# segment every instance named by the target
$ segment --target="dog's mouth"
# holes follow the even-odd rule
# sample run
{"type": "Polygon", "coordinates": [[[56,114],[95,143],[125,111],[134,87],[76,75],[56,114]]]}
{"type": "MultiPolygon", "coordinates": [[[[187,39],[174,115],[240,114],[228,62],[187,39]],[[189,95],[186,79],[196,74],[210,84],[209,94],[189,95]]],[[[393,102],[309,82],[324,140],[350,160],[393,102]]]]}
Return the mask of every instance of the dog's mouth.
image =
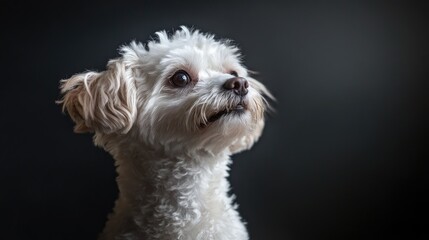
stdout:
{"type": "Polygon", "coordinates": [[[227,115],[234,114],[241,114],[245,112],[247,108],[247,104],[243,101],[242,101],[232,108],[227,108],[221,111],[217,112],[209,117],[207,121],[208,123],[212,123],[223,117],[227,115]]]}

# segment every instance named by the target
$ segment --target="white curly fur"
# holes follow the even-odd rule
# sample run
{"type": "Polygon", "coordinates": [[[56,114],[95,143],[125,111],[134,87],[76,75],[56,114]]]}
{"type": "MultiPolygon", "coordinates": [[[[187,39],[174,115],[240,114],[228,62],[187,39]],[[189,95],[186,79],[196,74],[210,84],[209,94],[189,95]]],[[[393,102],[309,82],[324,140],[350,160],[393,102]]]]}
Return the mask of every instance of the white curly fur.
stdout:
{"type": "Polygon", "coordinates": [[[170,36],[164,31],[157,32],[158,40],[151,41],[146,45],[134,42],[121,48],[121,58],[110,60],[104,72],[86,72],[61,81],[62,99],[60,103],[76,124],[75,132],[94,132],[94,143],[102,147],[114,157],[118,175],[119,197],[99,239],[178,239],[189,240],[202,239],[237,240],[248,239],[248,234],[233,202],[233,197],[228,195],[229,184],[226,179],[231,154],[247,149],[259,138],[264,124],[264,114],[267,104],[262,95],[272,97],[262,84],[249,76],[247,70],[241,63],[238,49],[227,40],[219,41],[210,35],[183,27],[170,36]],[[240,97],[222,87],[225,81],[233,77],[231,71],[246,79],[249,84],[247,96],[240,97]],[[193,80],[185,87],[175,87],[171,82],[171,76],[179,70],[185,70],[193,80]],[[232,111],[243,100],[247,107],[241,114],[226,114],[216,121],[210,121],[210,116],[224,110],[232,111]]]}

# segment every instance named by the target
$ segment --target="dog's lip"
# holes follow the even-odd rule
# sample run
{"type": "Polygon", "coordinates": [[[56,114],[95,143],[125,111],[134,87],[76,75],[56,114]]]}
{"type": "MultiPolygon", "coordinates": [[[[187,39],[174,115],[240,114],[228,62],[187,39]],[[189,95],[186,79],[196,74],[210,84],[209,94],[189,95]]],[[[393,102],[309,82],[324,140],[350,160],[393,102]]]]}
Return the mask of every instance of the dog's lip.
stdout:
{"type": "Polygon", "coordinates": [[[247,105],[245,102],[241,101],[241,102],[237,104],[234,108],[230,109],[225,109],[214,114],[208,118],[208,123],[210,123],[214,122],[219,119],[223,116],[233,113],[238,113],[238,114],[242,113],[247,109],[247,105]]]}

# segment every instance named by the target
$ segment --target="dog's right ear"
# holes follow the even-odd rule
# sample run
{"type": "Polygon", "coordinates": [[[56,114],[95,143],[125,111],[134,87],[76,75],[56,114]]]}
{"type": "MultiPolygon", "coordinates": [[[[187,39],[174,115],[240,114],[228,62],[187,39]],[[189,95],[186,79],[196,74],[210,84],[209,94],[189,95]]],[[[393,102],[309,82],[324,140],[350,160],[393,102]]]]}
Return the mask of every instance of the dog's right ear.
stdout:
{"type": "Polygon", "coordinates": [[[61,80],[60,88],[64,98],[56,102],[62,105],[63,111],[67,111],[71,118],[76,123],[74,131],[80,133],[87,132],[116,133],[127,133],[132,126],[134,122],[136,114],[136,92],[134,80],[131,70],[127,68],[121,59],[109,61],[107,70],[99,73],[95,72],[88,72],[74,75],[69,79],[61,80]]]}

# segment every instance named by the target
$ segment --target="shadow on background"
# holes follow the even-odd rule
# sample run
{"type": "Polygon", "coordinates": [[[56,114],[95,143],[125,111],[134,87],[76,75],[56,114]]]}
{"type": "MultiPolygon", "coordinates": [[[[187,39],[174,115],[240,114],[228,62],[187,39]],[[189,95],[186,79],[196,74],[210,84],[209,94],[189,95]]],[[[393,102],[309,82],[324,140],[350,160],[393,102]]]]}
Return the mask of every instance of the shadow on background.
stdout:
{"type": "Polygon", "coordinates": [[[1,117],[1,188],[0,207],[5,224],[1,236],[5,239],[94,239],[101,230],[116,198],[115,172],[111,156],[92,144],[91,136],[74,134],[71,121],[53,101],[59,98],[58,81],[85,70],[103,70],[108,60],[118,56],[118,47],[135,39],[144,42],[150,39],[155,31],[176,29],[181,25],[193,26],[222,38],[231,38],[242,49],[246,66],[260,73],[256,77],[268,87],[277,98],[275,113],[268,116],[264,135],[252,150],[235,155],[230,178],[233,193],[237,196],[240,212],[246,222],[252,239],[280,239],[301,240],[332,239],[428,239],[427,223],[419,221],[428,217],[423,214],[423,189],[428,189],[427,161],[429,51],[428,46],[428,7],[411,1],[326,2],[296,1],[248,1],[244,4],[237,1],[221,1],[206,3],[191,1],[168,3],[161,1],[97,3],[10,4],[1,10],[3,51],[2,58],[1,117]]]}

